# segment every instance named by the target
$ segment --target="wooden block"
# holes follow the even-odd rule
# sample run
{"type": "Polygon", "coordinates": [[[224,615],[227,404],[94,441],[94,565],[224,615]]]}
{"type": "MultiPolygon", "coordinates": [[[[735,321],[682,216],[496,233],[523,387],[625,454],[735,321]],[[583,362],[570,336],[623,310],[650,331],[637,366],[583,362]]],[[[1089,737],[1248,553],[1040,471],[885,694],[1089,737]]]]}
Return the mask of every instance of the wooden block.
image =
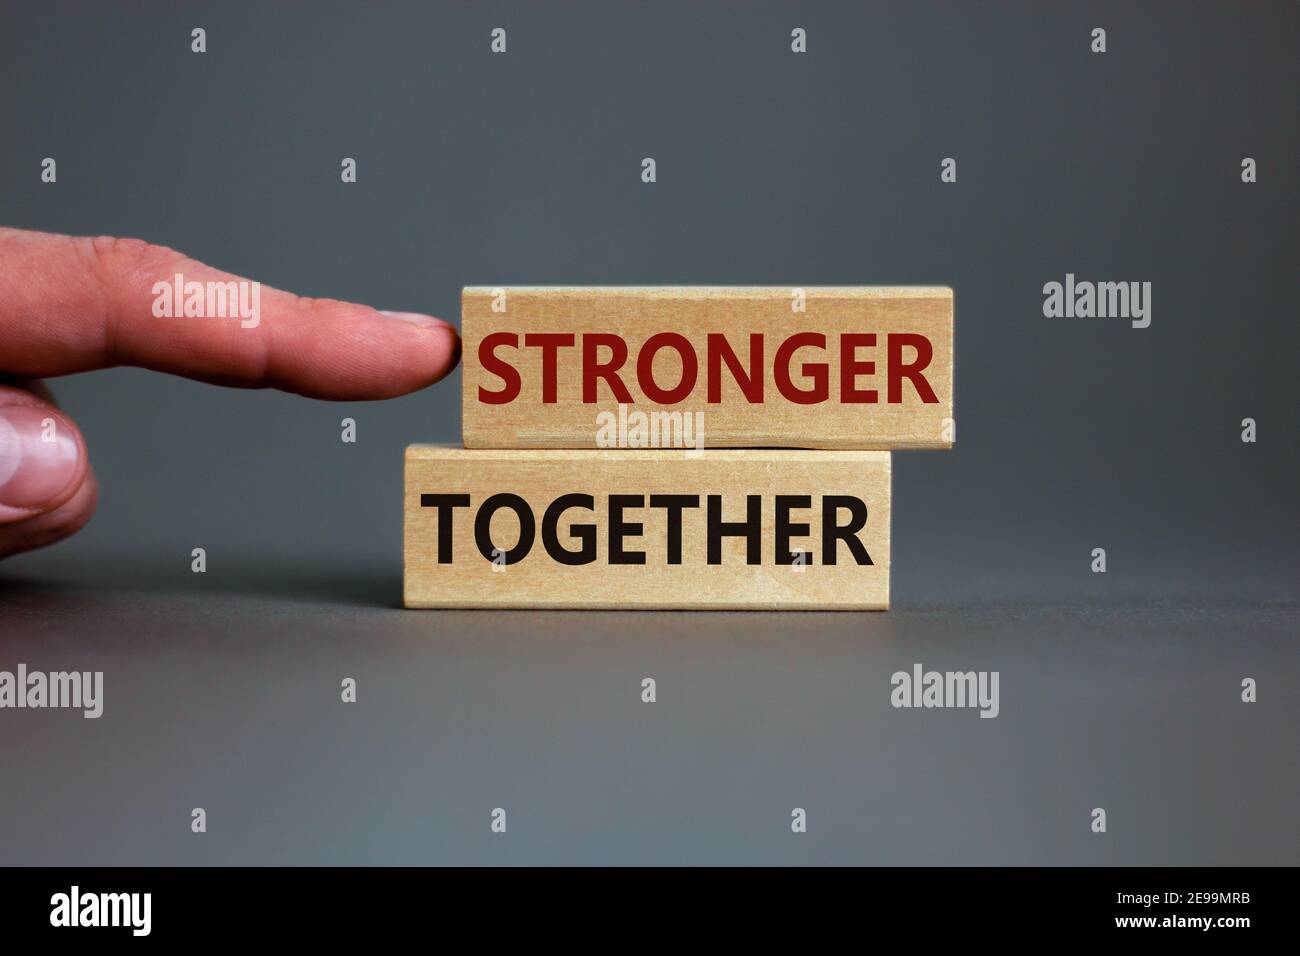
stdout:
{"type": "Polygon", "coordinates": [[[953,435],[953,294],[950,288],[580,287],[467,287],[462,296],[464,445],[471,448],[714,447],[765,447],[881,449],[951,448],[953,435]]]}
{"type": "Polygon", "coordinates": [[[759,451],[474,450],[416,444],[406,451],[404,596],[407,607],[470,608],[741,609],[884,609],[888,608],[890,456],[884,452],[763,450],[759,451]]]}

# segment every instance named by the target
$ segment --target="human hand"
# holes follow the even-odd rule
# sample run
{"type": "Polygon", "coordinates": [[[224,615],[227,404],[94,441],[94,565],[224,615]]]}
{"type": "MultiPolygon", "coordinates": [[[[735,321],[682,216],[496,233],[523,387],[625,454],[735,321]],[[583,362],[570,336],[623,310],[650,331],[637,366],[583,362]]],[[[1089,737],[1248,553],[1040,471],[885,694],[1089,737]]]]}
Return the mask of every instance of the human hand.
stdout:
{"type": "Polygon", "coordinates": [[[69,237],[0,227],[0,558],[53,543],[78,531],[94,513],[98,492],[83,436],[37,378],[125,365],[168,372],[219,385],[254,388],[272,387],[314,398],[348,400],[391,398],[420,389],[446,376],[459,358],[459,339],[454,326],[425,314],[380,312],[363,305],[300,297],[220,272],[169,249],[130,239],[69,237]]]}

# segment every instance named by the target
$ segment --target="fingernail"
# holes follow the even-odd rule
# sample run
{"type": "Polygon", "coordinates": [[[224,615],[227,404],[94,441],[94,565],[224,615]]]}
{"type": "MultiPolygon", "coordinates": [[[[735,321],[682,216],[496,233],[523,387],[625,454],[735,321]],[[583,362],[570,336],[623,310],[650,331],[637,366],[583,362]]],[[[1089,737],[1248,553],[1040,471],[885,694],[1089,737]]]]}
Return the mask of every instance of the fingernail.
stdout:
{"type": "Polygon", "coordinates": [[[76,434],[67,422],[46,408],[22,406],[0,406],[0,505],[21,509],[37,509],[58,499],[80,475],[81,454],[76,434]]]}
{"type": "Polygon", "coordinates": [[[424,327],[442,327],[447,324],[432,316],[418,313],[382,310],[377,310],[382,314],[389,317],[424,327]]]}

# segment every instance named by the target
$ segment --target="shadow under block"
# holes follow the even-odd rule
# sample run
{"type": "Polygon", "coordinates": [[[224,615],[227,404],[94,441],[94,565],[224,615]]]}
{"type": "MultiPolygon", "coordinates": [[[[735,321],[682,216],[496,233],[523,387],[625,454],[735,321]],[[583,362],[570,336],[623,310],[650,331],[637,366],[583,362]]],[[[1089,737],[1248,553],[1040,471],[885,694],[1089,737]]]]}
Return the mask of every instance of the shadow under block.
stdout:
{"type": "Polygon", "coordinates": [[[467,287],[462,292],[463,378],[463,442],[469,448],[699,447],[699,430],[705,447],[769,447],[871,449],[949,448],[953,437],[953,292],[947,287],[694,287],[467,287]],[[661,415],[658,432],[682,427],[662,414],[676,412],[695,428],[687,440],[637,444],[636,428],[647,428],[646,416],[661,415]]]}
{"type": "Polygon", "coordinates": [[[727,609],[835,609],[882,610],[888,607],[890,520],[890,454],[866,451],[724,450],[480,450],[414,444],[406,450],[404,513],[404,600],[407,607],[460,608],[727,609]]]}

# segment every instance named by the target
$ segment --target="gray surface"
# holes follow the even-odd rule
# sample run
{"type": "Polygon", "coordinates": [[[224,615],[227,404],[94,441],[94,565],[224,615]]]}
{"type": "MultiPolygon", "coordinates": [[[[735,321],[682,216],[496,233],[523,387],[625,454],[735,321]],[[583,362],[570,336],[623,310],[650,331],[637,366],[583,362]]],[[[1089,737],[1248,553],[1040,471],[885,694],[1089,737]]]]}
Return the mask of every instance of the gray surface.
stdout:
{"type": "Polygon", "coordinates": [[[753,9],[721,4],[405,4],[134,6],[8,3],[0,14],[0,221],[16,227],[145,237],[280,287],[457,317],[460,285],[490,283],[943,283],[957,290],[957,449],[895,459],[894,610],[885,615],[424,614],[399,612],[401,447],[459,437],[459,378],[397,402],[332,406],[272,393],[229,392],[127,369],[53,383],[87,438],[102,489],[100,515],[75,541],[0,565],[0,667],[104,669],[108,703],[99,722],[64,713],[0,712],[0,862],[600,861],[1298,863],[1297,583],[1300,571],[1295,351],[1297,9],[1294,4],[841,4],[753,9]],[[1002,671],[1002,716],[890,709],[888,675],[912,664],[1002,671]],[[1041,286],[1065,276],[1154,282],[1153,325],[1042,317],[1041,286]],[[489,56],[487,33],[507,26],[509,54],[489,56]],[[511,832],[492,838],[487,813],[506,806],[511,832]],[[1108,28],[1110,53],[1088,54],[1088,30],[1108,28]],[[337,702],[342,676],[359,678],[359,704],[337,702]],[[789,54],[791,26],[809,29],[809,54],[789,54]],[[809,809],[809,833],[788,833],[790,807],[809,809]],[[190,807],[209,810],[210,833],[189,833],[190,807]],[[338,183],[341,157],[358,158],[360,182],[338,183]],[[58,185],[38,182],[42,157],[59,158],[58,185]],[[188,53],[193,25],[208,28],[209,53],[188,53]],[[659,680],[659,703],[639,703],[640,677],[659,680]],[[1106,836],[1087,831],[1092,806],[1109,810],[1106,836]],[[190,548],[208,549],[208,574],[189,574],[190,548]],[[959,159],[958,184],[938,182],[942,157],[959,159]],[[358,445],[338,442],[341,417],[358,420],[358,445]],[[1259,680],[1259,703],[1239,702],[1241,677],[1259,680]],[[1238,180],[1244,155],[1260,161],[1257,185],[1238,180]],[[639,183],[641,157],[657,158],[659,182],[639,183]],[[1106,547],[1110,572],[1089,574],[1089,553],[1106,547]],[[1257,445],[1238,441],[1245,416],[1260,422],[1257,445]]]}
{"type": "Polygon", "coordinates": [[[399,593],[394,570],[248,568],[248,584],[199,583],[145,561],[5,595],[20,640],[6,639],[6,655],[47,666],[104,669],[106,713],[96,722],[63,711],[0,714],[6,757],[0,860],[24,863],[867,863],[1296,864],[1300,769],[1296,606],[1197,600],[986,603],[904,608],[883,614],[659,614],[412,612],[385,608],[399,593]],[[940,669],[988,668],[1001,671],[1000,717],[980,720],[974,711],[896,710],[889,705],[889,675],[916,662],[940,669]],[[1241,676],[1259,680],[1259,703],[1239,702],[1241,676]],[[189,809],[207,809],[209,833],[189,833],[189,809]],[[355,706],[338,701],[342,676],[359,681],[355,706]],[[1090,810],[1107,808],[1108,833],[1090,833],[1090,810]],[[790,810],[807,809],[808,833],[789,832],[790,810]],[[489,833],[490,812],[507,809],[508,833],[489,833]],[[643,676],[657,679],[658,702],[639,700],[643,676]]]}

